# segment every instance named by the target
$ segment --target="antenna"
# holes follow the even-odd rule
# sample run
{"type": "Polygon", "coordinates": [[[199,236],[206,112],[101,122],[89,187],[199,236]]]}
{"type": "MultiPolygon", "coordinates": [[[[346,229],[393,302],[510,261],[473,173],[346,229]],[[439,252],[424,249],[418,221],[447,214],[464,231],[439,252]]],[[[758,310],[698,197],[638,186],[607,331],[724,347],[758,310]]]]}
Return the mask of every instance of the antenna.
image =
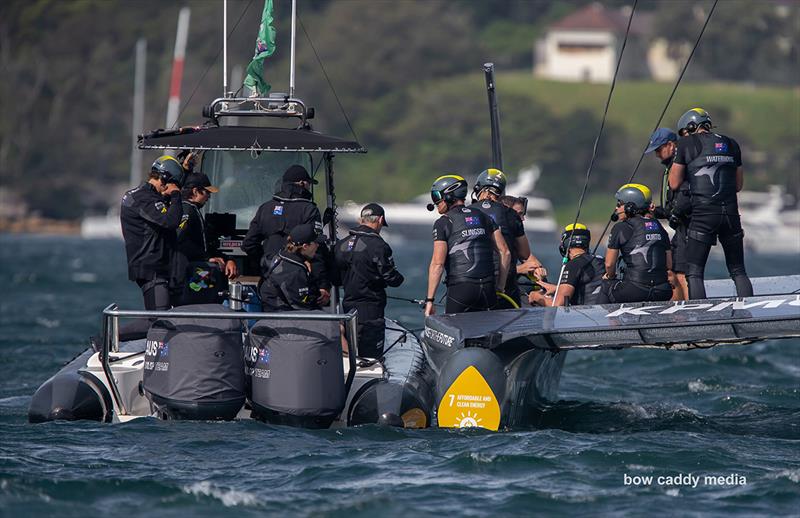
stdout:
{"type": "Polygon", "coordinates": [[[227,0],[223,0],[223,97],[227,96],[228,89],[227,74],[227,0]]]}
{"type": "Polygon", "coordinates": [[[296,0],[292,0],[292,11],[291,34],[291,42],[290,65],[290,74],[289,95],[290,99],[294,97],[295,89],[295,53],[296,31],[296,0]]]}

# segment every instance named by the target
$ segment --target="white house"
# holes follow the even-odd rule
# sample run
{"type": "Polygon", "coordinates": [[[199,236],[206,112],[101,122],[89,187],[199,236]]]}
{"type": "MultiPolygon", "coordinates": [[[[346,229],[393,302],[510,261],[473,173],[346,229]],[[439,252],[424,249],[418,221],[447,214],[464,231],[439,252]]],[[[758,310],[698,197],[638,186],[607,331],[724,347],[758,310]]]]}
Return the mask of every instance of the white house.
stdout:
{"type": "MultiPolygon", "coordinates": [[[[599,3],[593,3],[570,14],[549,27],[544,38],[536,42],[534,74],[539,77],[563,81],[608,82],[612,80],[620,47],[623,40],[630,10],[608,9],[599,3]]],[[[638,11],[634,15],[622,65],[622,72],[626,78],[652,78],[663,81],[671,80],[677,77],[678,67],[666,54],[666,46],[656,41],[652,46],[646,40],[652,20],[652,14],[638,11]]]]}

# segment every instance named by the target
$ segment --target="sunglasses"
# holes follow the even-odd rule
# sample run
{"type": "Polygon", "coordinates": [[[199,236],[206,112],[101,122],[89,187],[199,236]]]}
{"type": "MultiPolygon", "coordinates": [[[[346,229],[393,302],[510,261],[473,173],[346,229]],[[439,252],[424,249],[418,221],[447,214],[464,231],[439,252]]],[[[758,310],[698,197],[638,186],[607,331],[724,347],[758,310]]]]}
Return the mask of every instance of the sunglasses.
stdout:
{"type": "Polygon", "coordinates": [[[617,201],[616,206],[617,208],[625,206],[624,205],[624,203],[620,201],[617,201]]]}

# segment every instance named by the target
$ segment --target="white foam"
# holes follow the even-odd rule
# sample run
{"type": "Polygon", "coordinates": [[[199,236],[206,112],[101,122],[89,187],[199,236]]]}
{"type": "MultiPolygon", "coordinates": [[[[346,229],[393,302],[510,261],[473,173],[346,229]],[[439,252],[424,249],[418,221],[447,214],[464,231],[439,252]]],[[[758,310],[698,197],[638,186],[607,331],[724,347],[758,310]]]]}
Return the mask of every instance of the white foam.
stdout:
{"type": "Polygon", "coordinates": [[[252,506],[257,504],[258,500],[255,494],[244,491],[222,488],[216,486],[208,481],[201,481],[183,487],[184,492],[198,496],[209,496],[220,500],[225,507],[244,506],[252,506]]]}
{"type": "Polygon", "coordinates": [[[76,283],[96,283],[98,278],[97,274],[90,272],[77,272],[72,274],[72,281],[76,283]]]}
{"type": "Polygon", "coordinates": [[[49,319],[42,317],[36,317],[35,322],[39,325],[48,328],[55,328],[60,326],[60,320],[56,319],[49,319]]]}
{"type": "Polygon", "coordinates": [[[800,469],[787,469],[779,472],[768,475],[768,478],[776,479],[779,478],[786,478],[795,483],[800,483],[800,469]]]}
{"type": "Polygon", "coordinates": [[[705,392],[711,390],[711,386],[706,385],[702,380],[698,379],[697,380],[688,382],[688,387],[689,391],[694,393],[705,392]]]}

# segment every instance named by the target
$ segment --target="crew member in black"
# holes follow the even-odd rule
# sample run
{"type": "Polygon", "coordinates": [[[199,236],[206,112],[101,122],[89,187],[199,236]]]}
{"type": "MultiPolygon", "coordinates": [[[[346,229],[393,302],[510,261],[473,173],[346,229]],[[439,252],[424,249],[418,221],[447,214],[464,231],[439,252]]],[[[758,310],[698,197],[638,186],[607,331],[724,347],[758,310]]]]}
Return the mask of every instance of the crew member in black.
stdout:
{"type": "Polygon", "coordinates": [[[712,122],[707,112],[700,108],[694,108],[684,114],[678,122],[679,132],[682,138],[678,142],[675,160],[669,172],[669,188],[676,189],[686,180],[690,183],[692,212],[688,228],[687,277],[690,299],[705,299],[704,272],[711,246],[715,245],[718,237],[723,247],[728,271],[735,284],[738,297],[753,296],[753,289],[744,266],[743,238],[744,234],[739,217],[737,195],[743,186],[743,172],[740,148],[736,141],[729,137],[711,132],[712,122]]]}
{"type": "Polygon", "coordinates": [[[606,273],[603,278],[610,280],[605,287],[601,303],[610,302],[614,303],[629,302],[662,301],[671,299],[672,288],[668,280],[668,272],[671,268],[671,253],[668,235],[657,219],[653,218],[651,212],[653,208],[650,188],[640,184],[625,184],[616,193],[617,205],[616,214],[620,221],[611,230],[605,260],[606,273]],[[626,266],[623,280],[615,280],[617,263],[620,255],[626,266]]]}
{"type": "Polygon", "coordinates": [[[559,249],[562,255],[569,258],[564,268],[559,286],[540,281],[540,285],[548,291],[547,295],[540,290],[530,292],[528,298],[531,305],[549,306],[588,305],[598,304],[602,300],[603,276],[605,272],[605,266],[602,259],[589,253],[591,234],[587,227],[580,223],[568,225],[562,234],[559,249]]]}
{"type": "Polygon", "coordinates": [[[308,311],[320,309],[322,300],[319,289],[311,272],[311,262],[322,239],[314,224],[308,223],[296,226],[289,232],[286,244],[272,259],[259,288],[263,311],[268,312],[293,311],[308,311]]]}
{"type": "Polygon", "coordinates": [[[380,357],[383,351],[383,344],[385,332],[384,313],[387,300],[385,287],[399,287],[405,279],[396,268],[392,256],[392,249],[380,236],[381,228],[387,225],[384,208],[373,202],[363,207],[360,214],[360,225],[350,231],[348,236],[338,241],[334,249],[336,268],[341,284],[344,288],[343,309],[348,312],[355,308],[358,312],[359,355],[369,357],[380,357]]]}
{"type": "Polygon", "coordinates": [[[219,188],[212,185],[207,175],[200,173],[188,174],[181,191],[183,208],[183,215],[177,230],[177,242],[175,258],[173,263],[175,280],[172,304],[176,306],[181,304],[185,286],[188,281],[187,276],[187,268],[190,262],[209,262],[217,264],[229,279],[235,278],[238,274],[238,269],[235,261],[225,259],[214,244],[208,242],[207,238],[205,220],[201,210],[210,198],[212,193],[219,193],[219,188]]]}
{"type": "MultiPolygon", "coordinates": [[[[271,263],[272,258],[285,246],[290,229],[302,224],[313,224],[320,234],[322,230],[322,223],[319,210],[313,200],[311,185],[319,183],[310,177],[304,166],[294,164],[283,173],[281,190],[273,196],[272,200],[266,202],[259,207],[250,225],[241,247],[246,254],[260,264],[263,274],[271,263]]],[[[322,305],[327,305],[330,295],[330,287],[324,251],[320,251],[312,262],[312,274],[315,278],[322,294],[322,305]]]]}
{"type": "MultiPolygon", "coordinates": [[[[510,272],[525,275],[533,274],[540,278],[546,276],[546,271],[539,260],[531,254],[530,245],[526,236],[521,219],[513,209],[507,207],[498,200],[504,194],[507,182],[504,173],[498,169],[490,168],[480,173],[476,181],[473,191],[473,202],[471,206],[487,214],[500,229],[511,255],[510,264],[510,272]]],[[[497,309],[507,309],[520,306],[521,298],[516,274],[508,274],[506,282],[504,292],[514,302],[515,306],[509,303],[506,299],[501,297],[497,305],[497,309]]],[[[499,267],[498,257],[495,255],[495,269],[499,267]]]]}
{"type": "Polygon", "coordinates": [[[147,182],[126,192],[122,198],[120,217],[128,264],[128,278],[137,283],[143,294],[145,310],[164,310],[170,307],[169,289],[172,257],[175,249],[176,232],[183,213],[179,185],[184,173],[181,165],[174,157],[166,155],[158,158],[153,164],[147,182]]]}
{"type": "Polygon", "coordinates": [[[673,262],[673,274],[670,279],[673,289],[672,300],[688,300],[688,288],[685,274],[687,270],[686,253],[688,245],[686,232],[691,210],[691,195],[688,181],[684,181],[677,191],[670,189],[668,182],[668,174],[677,149],[677,134],[666,128],[658,128],[652,135],[646,153],[654,152],[664,166],[662,185],[662,207],[657,207],[653,214],[660,219],[666,219],[675,232],[671,241],[671,247],[673,262]]]}
{"type": "Polygon", "coordinates": [[[459,175],[446,175],[438,178],[432,185],[431,192],[433,203],[428,205],[429,211],[435,208],[442,216],[435,223],[433,229],[434,248],[429,270],[425,310],[425,317],[434,314],[434,297],[443,272],[447,272],[447,292],[446,313],[453,313],[488,310],[496,305],[496,286],[505,286],[510,262],[510,253],[500,230],[492,220],[482,212],[463,206],[467,193],[467,182],[459,175]],[[494,250],[499,254],[500,264],[497,279],[494,273],[494,250]]]}

